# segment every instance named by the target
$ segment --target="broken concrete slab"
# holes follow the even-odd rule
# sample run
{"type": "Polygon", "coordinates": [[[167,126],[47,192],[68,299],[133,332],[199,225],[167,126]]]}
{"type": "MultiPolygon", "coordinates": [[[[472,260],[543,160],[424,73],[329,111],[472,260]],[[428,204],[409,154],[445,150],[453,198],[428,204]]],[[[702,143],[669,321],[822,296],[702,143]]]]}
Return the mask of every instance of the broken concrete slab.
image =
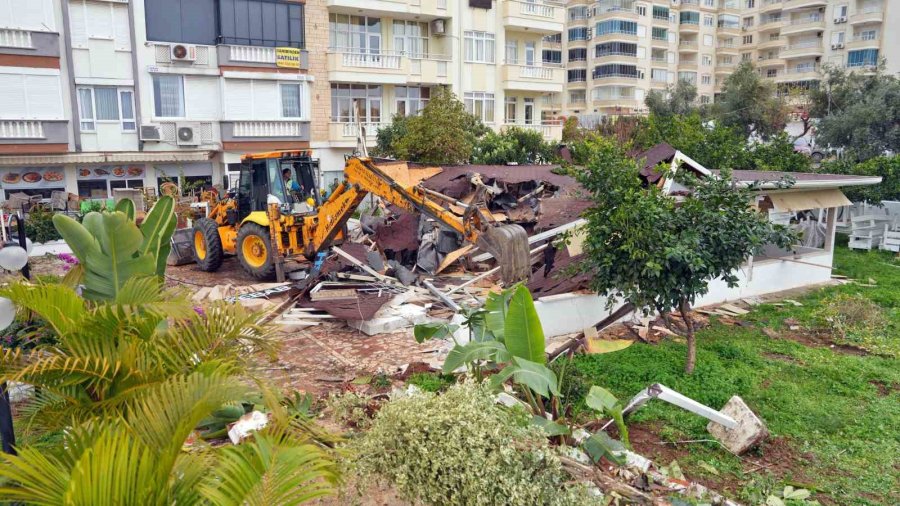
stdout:
{"type": "Polygon", "coordinates": [[[730,429],[718,423],[711,421],[707,426],[707,431],[732,453],[739,455],[758,445],[768,437],[769,433],[765,424],[746,404],[739,396],[734,395],[719,412],[730,417],[738,422],[736,427],[730,429]]]}
{"type": "Polygon", "coordinates": [[[425,307],[412,304],[405,304],[398,307],[390,307],[390,312],[385,312],[379,311],[380,317],[377,313],[374,318],[367,320],[353,320],[347,321],[348,325],[370,336],[380,334],[389,333],[399,329],[413,326],[417,324],[425,323],[428,319],[427,315],[427,311],[425,307]]]}

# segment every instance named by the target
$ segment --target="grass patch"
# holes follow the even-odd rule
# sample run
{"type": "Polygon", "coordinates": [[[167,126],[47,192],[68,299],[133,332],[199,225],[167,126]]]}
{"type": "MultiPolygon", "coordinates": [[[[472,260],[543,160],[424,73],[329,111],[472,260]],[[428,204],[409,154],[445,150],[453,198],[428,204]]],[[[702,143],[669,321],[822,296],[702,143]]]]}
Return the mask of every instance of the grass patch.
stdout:
{"type": "Polygon", "coordinates": [[[442,391],[456,382],[455,376],[436,373],[424,372],[411,374],[407,381],[408,383],[416,386],[424,391],[431,392],[437,392],[442,391]]]}
{"type": "MultiPolygon", "coordinates": [[[[653,346],[638,343],[621,352],[605,355],[583,355],[575,358],[573,394],[577,396],[590,384],[603,385],[624,400],[650,384],[659,382],[710,406],[720,408],[734,394],[740,395],[767,423],[774,436],[784,438],[796,454],[810,457],[795,474],[783,473],[772,486],[810,478],[818,498],[840,504],[897,504],[900,500],[900,390],[883,386],[900,385],[900,312],[900,270],[889,255],[882,252],[860,253],[841,248],[836,251],[836,271],[867,284],[874,279],[873,288],[852,284],[823,288],[798,299],[803,307],[761,305],[743,319],[754,326],[741,327],[715,322],[698,333],[698,356],[696,372],[690,377],[682,374],[687,346],[669,341],[653,346]],[[812,347],[787,339],[772,339],[762,332],[763,327],[785,332],[785,318],[799,321],[803,332],[831,332],[821,324],[821,309],[840,295],[860,295],[879,306],[887,324],[868,337],[874,341],[851,343],[878,353],[864,356],[848,354],[826,346],[812,347]]],[[[736,476],[745,484],[739,495],[751,501],[762,484],[772,480],[763,473],[744,473],[740,461],[715,445],[690,445],[690,454],[679,461],[689,477],[708,474],[701,462],[736,476]]],[[[659,401],[652,401],[629,419],[633,422],[649,422],[658,427],[661,438],[669,440],[706,439],[706,420],[659,401]]]]}

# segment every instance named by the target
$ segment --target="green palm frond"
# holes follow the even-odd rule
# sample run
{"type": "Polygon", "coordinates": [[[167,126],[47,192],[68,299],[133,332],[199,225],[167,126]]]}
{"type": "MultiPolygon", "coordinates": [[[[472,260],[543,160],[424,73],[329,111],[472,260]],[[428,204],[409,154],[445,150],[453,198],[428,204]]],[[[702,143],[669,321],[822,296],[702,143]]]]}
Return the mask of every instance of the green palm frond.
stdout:
{"type": "Polygon", "coordinates": [[[29,310],[41,316],[56,334],[65,334],[75,329],[80,325],[87,314],[85,302],[72,288],[61,284],[45,283],[32,284],[21,282],[12,284],[0,290],[0,296],[8,298],[19,308],[29,310]]]}
{"type": "Polygon", "coordinates": [[[209,477],[201,487],[201,493],[210,503],[220,506],[240,506],[295,505],[334,493],[337,475],[333,461],[319,448],[311,444],[290,445],[277,443],[272,436],[257,434],[252,441],[222,449],[218,453],[219,458],[209,477]]]}
{"type": "Polygon", "coordinates": [[[4,453],[0,455],[0,496],[4,502],[24,502],[30,504],[53,506],[63,504],[63,498],[70,479],[70,469],[56,457],[40,450],[28,448],[18,448],[18,456],[12,456],[4,453]]]}
{"type": "Polygon", "coordinates": [[[98,400],[102,399],[109,385],[120,372],[121,364],[113,358],[109,358],[99,355],[84,357],[72,357],[61,355],[44,355],[21,369],[13,380],[35,385],[39,385],[43,388],[53,390],[60,387],[79,385],[86,390],[93,392],[92,396],[98,400]]]}

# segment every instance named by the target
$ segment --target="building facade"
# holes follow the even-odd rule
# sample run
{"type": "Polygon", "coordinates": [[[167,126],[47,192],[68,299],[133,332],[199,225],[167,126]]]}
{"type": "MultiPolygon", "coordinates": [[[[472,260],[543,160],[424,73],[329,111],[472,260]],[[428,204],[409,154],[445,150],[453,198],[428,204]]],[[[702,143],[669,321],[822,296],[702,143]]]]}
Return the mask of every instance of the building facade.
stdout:
{"type": "Polygon", "coordinates": [[[900,21],[900,2],[888,0],[681,0],[659,1],[615,0],[572,0],[567,4],[566,29],[562,38],[566,68],[566,91],[561,98],[564,113],[583,116],[644,113],[644,97],[652,89],[663,89],[679,80],[686,80],[697,86],[701,103],[712,102],[726,79],[742,61],[751,61],[762,76],[777,83],[780,90],[803,89],[819,84],[824,63],[868,72],[884,57],[887,62],[887,72],[896,75],[900,70],[900,34],[887,28],[900,21]]]}
{"type": "Polygon", "coordinates": [[[184,189],[199,184],[222,183],[228,164],[238,162],[242,152],[309,148],[312,105],[305,36],[304,4],[295,1],[267,0],[0,0],[0,199],[17,193],[48,198],[56,191],[66,191],[86,198],[107,199],[118,188],[157,187],[165,181],[177,181],[184,189]]]}

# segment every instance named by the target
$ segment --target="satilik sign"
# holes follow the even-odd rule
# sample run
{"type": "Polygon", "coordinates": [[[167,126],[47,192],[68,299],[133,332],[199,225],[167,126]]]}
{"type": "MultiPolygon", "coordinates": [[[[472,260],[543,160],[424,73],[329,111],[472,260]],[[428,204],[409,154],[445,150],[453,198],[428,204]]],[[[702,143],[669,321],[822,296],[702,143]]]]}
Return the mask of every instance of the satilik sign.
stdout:
{"type": "Polygon", "coordinates": [[[300,69],[300,49],[291,47],[277,47],[275,50],[275,62],[277,67],[300,69]]]}

